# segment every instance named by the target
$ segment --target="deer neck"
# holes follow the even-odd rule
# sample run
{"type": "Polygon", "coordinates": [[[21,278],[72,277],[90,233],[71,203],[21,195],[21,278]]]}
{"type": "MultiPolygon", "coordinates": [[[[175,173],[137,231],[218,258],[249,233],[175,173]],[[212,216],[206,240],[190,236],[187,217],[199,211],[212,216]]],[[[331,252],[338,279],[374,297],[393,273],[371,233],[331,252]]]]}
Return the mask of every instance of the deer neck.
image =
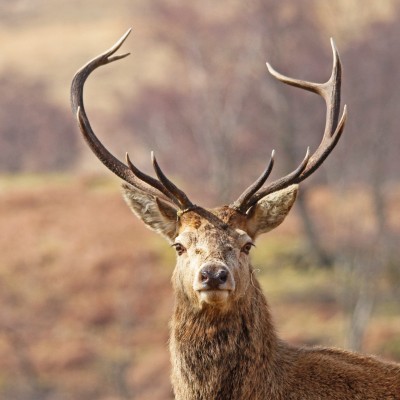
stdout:
{"type": "Polygon", "coordinates": [[[228,311],[221,313],[211,309],[196,309],[189,305],[188,301],[182,293],[176,292],[176,303],[171,325],[170,349],[173,368],[172,380],[175,391],[176,399],[234,399],[257,398],[263,393],[269,392],[267,388],[255,388],[251,382],[265,382],[265,385],[274,385],[274,365],[276,361],[279,344],[272,323],[267,303],[258,282],[254,280],[253,284],[249,286],[248,292],[228,311]],[[261,391],[244,393],[244,390],[261,391]],[[238,380],[242,383],[237,385],[238,380]]]}

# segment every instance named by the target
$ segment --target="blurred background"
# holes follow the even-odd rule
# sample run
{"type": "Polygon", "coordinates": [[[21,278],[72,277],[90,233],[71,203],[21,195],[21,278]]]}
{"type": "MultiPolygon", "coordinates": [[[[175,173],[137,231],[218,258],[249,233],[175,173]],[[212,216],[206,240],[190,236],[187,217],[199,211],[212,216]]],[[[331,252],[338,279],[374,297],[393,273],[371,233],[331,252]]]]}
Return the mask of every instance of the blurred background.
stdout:
{"type": "Polygon", "coordinates": [[[151,173],[150,150],[155,151],[163,168],[197,202],[207,207],[225,203],[237,197],[263,170],[272,149],[276,149],[275,179],[293,169],[304,156],[307,145],[315,149],[322,137],[325,114],[324,104],[318,96],[279,84],[266,72],[266,60],[285,75],[322,82],[330,76],[332,57],[329,38],[334,37],[344,66],[342,99],[349,107],[349,117],[343,138],[320,171],[304,183],[294,211],[280,228],[260,239],[252,257],[271,307],[280,336],[294,343],[338,346],[370,353],[400,362],[400,138],[398,127],[400,96],[400,0],[363,1],[359,0],[233,0],[190,2],[175,0],[68,0],[0,0],[0,344],[0,398],[10,400],[70,400],[172,399],[169,382],[168,323],[174,299],[169,282],[175,255],[166,243],[139,223],[120,199],[119,179],[106,170],[85,146],[69,108],[69,87],[73,74],[84,63],[112,45],[131,25],[134,31],[122,49],[132,53],[131,57],[95,72],[86,86],[86,108],[99,138],[121,160],[126,150],[141,169],[151,173]]]}

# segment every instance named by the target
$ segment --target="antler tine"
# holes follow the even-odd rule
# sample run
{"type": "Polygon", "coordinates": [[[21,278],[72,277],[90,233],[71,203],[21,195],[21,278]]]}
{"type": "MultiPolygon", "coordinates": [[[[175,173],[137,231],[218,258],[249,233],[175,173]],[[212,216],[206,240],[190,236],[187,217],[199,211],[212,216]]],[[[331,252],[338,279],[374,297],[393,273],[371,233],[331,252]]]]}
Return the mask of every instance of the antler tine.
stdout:
{"type": "Polygon", "coordinates": [[[112,47],[103,53],[99,55],[90,61],[80,69],[78,70],[73,79],[71,87],[71,102],[72,110],[75,115],[80,107],[84,115],[85,111],[83,99],[83,87],[88,77],[93,71],[99,67],[121,59],[127,57],[131,53],[124,53],[126,54],[112,56],[122,45],[133,29],[130,28],[112,47]]]}
{"type": "Polygon", "coordinates": [[[263,185],[269,176],[273,168],[274,160],[275,150],[273,150],[267,167],[257,180],[245,190],[242,194],[231,206],[240,212],[245,213],[246,211],[246,206],[247,202],[263,185]]]}
{"type": "Polygon", "coordinates": [[[267,67],[270,73],[277,79],[286,84],[310,91],[319,95],[323,98],[326,104],[326,119],[324,133],[320,145],[310,157],[308,149],[305,158],[296,170],[281,178],[271,183],[260,191],[255,193],[249,197],[244,195],[250,188],[245,191],[234,204],[235,205],[243,198],[243,202],[237,207],[242,211],[246,211],[258,201],[266,195],[302,181],[312,174],[321,165],[331,152],[339,140],[343,131],[347,116],[347,109],[345,105],[342,116],[339,122],[341,87],[341,80],[342,68],[338,52],[332,39],[331,44],[333,56],[333,63],[331,76],[327,82],[323,83],[317,83],[291,78],[281,74],[275,70],[267,62],[267,67]]]}
{"type": "Polygon", "coordinates": [[[130,28],[110,49],[91,60],[76,73],[73,79],[71,87],[71,106],[74,113],[76,113],[78,124],[85,140],[93,152],[105,166],[122,179],[136,188],[154,196],[173,203],[181,209],[185,208],[191,202],[182,204],[179,198],[159,181],[147,175],[139,170],[130,160],[127,154],[127,162],[129,167],[112,155],[104,146],[96,136],[91,126],[85,110],[83,99],[83,91],[84,85],[87,79],[92,72],[99,67],[121,59],[129,55],[129,53],[118,55],[113,55],[122,45],[132,30],[130,28]]]}
{"type": "Polygon", "coordinates": [[[310,151],[308,146],[305,157],[296,169],[286,176],[279,179],[271,183],[267,187],[260,191],[254,194],[246,203],[245,208],[247,210],[251,208],[254,205],[261,199],[267,195],[274,192],[282,189],[293,184],[296,179],[301,175],[307,166],[310,159],[310,151]]]}
{"type": "Polygon", "coordinates": [[[176,205],[181,208],[181,205],[178,199],[174,196],[164,187],[162,183],[150,176],[144,173],[135,166],[131,161],[129,157],[128,153],[126,153],[126,161],[130,169],[137,178],[153,187],[154,187],[160,191],[176,205]]]}
{"type": "Polygon", "coordinates": [[[179,200],[181,210],[186,210],[193,209],[195,206],[189,199],[185,193],[176,186],[173,182],[169,180],[163,172],[158,163],[155,156],[153,150],[151,153],[153,167],[159,180],[171,195],[175,198],[179,200]]]}
{"type": "Polygon", "coordinates": [[[326,95],[321,94],[325,101],[328,109],[326,116],[326,122],[324,136],[334,136],[335,128],[338,124],[340,111],[341,87],[342,66],[340,60],[339,54],[334,42],[333,37],[330,40],[333,56],[333,64],[331,76],[329,80],[323,85],[323,91],[326,91],[326,95]]]}

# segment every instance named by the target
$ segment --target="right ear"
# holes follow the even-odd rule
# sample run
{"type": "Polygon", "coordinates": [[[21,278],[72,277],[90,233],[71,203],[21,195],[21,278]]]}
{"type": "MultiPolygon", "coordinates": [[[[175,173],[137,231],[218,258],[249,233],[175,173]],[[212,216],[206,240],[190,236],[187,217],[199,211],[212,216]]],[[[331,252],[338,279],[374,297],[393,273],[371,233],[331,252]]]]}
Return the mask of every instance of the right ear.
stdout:
{"type": "Polygon", "coordinates": [[[294,204],[298,190],[298,185],[294,184],[286,188],[270,194],[259,201],[249,212],[247,226],[247,230],[251,237],[255,237],[263,233],[270,231],[280,225],[286,217],[294,204]]]}
{"type": "Polygon", "coordinates": [[[124,183],[122,186],[124,192],[123,196],[128,205],[136,216],[142,220],[149,228],[165,237],[168,241],[172,242],[177,235],[178,223],[177,209],[171,205],[164,201],[132,186],[124,183]]]}

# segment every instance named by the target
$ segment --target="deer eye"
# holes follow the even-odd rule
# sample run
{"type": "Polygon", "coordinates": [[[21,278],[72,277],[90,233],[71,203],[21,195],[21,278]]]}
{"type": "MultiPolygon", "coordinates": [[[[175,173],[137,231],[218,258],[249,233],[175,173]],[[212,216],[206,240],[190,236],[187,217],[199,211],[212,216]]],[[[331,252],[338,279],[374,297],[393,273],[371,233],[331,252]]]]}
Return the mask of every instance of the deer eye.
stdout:
{"type": "Polygon", "coordinates": [[[179,256],[183,254],[186,250],[186,249],[182,244],[178,243],[175,243],[171,246],[174,247],[176,251],[179,256]]]}
{"type": "Polygon", "coordinates": [[[241,249],[241,253],[242,252],[248,255],[251,249],[254,245],[252,242],[250,242],[246,243],[241,249]]]}

